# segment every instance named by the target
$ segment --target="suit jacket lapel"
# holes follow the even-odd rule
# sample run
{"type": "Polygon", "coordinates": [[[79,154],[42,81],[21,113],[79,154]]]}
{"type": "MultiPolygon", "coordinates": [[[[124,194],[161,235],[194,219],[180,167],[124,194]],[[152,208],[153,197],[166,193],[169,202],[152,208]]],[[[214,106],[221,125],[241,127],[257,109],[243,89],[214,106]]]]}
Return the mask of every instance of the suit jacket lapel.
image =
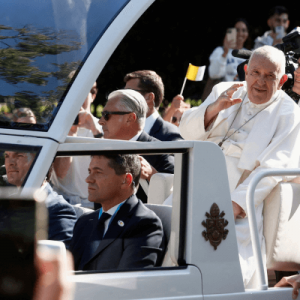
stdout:
{"type": "Polygon", "coordinates": [[[96,212],[92,214],[90,219],[87,221],[89,222],[85,227],[85,233],[87,237],[85,241],[83,242],[85,243],[84,250],[82,253],[82,257],[80,261],[79,268],[79,269],[83,269],[84,265],[90,260],[92,256],[94,251],[98,248],[98,245],[94,245],[95,241],[92,240],[93,234],[97,227],[99,211],[97,210],[96,212]]]}
{"type": "Polygon", "coordinates": [[[101,241],[97,249],[92,255],[85,263],[86,264],[90,261],[96,256],[98,255],[115,240],[119,237],[126,227],[132,213],[132,209],[137,205],[138,201],[137,196],[133,195],[127,199],[125,203],[121,206],[119,210],[110,224],[107,231],[105,235],[101,241]],[[124,225],[125,226],[119,225],[119,221],[123,221],[124,225]]]}
{"type": "Polygon", "coordinates": [[[163,123],[161,117],[159,116],[154,123],[151,129],[150,130],[149,135],[152,136],[161,129],[163,123]]]}
{"type": "Polygon", "coordinates": [[[146,132],[144,131],[142,131],[142,132],[138,138],[137,141],[148,141],[148,136],[146,132]]]}

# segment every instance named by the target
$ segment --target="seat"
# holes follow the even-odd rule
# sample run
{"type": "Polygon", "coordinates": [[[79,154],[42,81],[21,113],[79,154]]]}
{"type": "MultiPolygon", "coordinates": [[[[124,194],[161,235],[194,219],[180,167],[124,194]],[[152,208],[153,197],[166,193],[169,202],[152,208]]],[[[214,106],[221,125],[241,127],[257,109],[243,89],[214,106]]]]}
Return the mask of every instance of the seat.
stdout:
{"type": "Polygon", "coordinates": [[[157,266],[163,266],[165,267],[170,266],[174,266],[169,255],[168,248],[170,238],[171,230],[172,209],[172,207],[170,206],[165,205],[149,204],[145,204],[147,208],[151,209],[161,220],[162,221],[164,236],[164,241],[166,246],[165,249],[165,253],[162,255],[163,259],[161,262],[158,262],[157,266]]]}
{"type": "Polygon", "coordinates": [[[263,213],[264,219],[264,234],[266,242],[267,265],[267,269],[281,271],[295,271],[300,270],[300,235],[298,230],[300,227],[300,184],[293,182],[280,182],[272,191],[264,201],[264,209],[263,213]]]}
{"type": "Polygon", "coordinates": [[[173,180],[174,176],[173,174],[161,173],[155,173],[151,178],[148,191],[148,203],[155,204],[163,204],[163,203],[169,196],[173,191],[173,180]]]}

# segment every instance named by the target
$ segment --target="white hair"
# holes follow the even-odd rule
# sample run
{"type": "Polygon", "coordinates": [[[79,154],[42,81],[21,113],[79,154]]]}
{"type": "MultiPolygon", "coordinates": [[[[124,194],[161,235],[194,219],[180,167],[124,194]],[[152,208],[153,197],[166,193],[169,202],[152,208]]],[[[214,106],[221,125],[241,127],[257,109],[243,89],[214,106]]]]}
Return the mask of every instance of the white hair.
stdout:
{"type": "Polygon", "coordinates": [[[259,48],[258,48],[253,51],[248,63],[248,67],[249,67],[254,56],[260,56],[268,60],[279,67],[279,73],[280,79],[285,73],[285,66],[286,62],[285,57],[283,52],[276,48],[271,46],[263,46],[259,48]]]}
{"type": "Polygon", "coordinates": [[[125,110],[130,111],[135,113],[137,117],[137,120],[142,130],[144,128],[148,107],[145,99],[143,95],[142,96],[139,92],[129,89],[121,89],[119,90],[114,91],[108,95],[108,101],[112,98],[117,96],[121,96],[120,100],[119,101],[120,104],[125,110]]]}

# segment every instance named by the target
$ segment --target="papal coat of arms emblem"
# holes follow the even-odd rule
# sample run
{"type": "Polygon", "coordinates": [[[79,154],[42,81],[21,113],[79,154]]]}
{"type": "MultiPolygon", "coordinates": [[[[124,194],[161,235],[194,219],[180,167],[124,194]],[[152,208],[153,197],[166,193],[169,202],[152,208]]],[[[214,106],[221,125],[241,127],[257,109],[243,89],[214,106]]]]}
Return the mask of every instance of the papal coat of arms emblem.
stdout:
{"type": "Polygon", "coordinates": [[[207,229],[202,232],[202,234],[206,241],[210,240],[210,244],[214,247],[215,251],[222,241],[222,239],[225,240],[229,231],[224,228],[228,225],[228,221],[223,218],[225,214],[223,210],[220,214],[220,209],[216,203],[214,203],[211,207],[210,211],[210,215],[207,211],[205,215],[207,219],[201,223],[207,229]]]}

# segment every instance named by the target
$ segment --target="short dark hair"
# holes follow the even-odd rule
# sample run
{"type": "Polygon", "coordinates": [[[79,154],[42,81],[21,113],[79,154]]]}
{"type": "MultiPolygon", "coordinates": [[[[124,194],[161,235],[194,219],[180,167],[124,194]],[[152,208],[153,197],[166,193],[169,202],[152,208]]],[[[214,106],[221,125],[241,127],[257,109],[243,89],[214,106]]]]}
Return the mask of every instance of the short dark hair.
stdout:
{"type": "Polygon", "coordinates": [[[289,13],[287,9],[288,8],[286,8],[283,6],[277,6],[273,7],[272,9],[270,9],[269,13],[268,18],[270,18],[276,14],[279,15],[284,14],[284,13],[289,15],[289,13]]]}
{"type": "Polygon", "coordinates": [[[135,187],[137,189],[139,182],[141,170],[141,165],[140,160],[137,154],[110,154],[102,153],[104,154],[94,155],[95,156],[102,156],[108,159],[109,160],[108,165],[114,170],[117,175],[122,175],[127,173],[131,173],[133,178],[133,182],[132,187],[135,191],[135,187]]]}
{"type": "Polygon", "coordinates": [[[146,92],[147,93],[153,92],[155,96],[155,107],[159,107],[163,100],[164,96],[164,86],[161,78],[156,72],[149,70],[139,70],[141,71],[137,71],[129,73],[124,77],[124,81],[126,84],[129,80],[134,79],[139,79],[139,87],[143,90],[141,93],[143,96],[146,92]]]}

